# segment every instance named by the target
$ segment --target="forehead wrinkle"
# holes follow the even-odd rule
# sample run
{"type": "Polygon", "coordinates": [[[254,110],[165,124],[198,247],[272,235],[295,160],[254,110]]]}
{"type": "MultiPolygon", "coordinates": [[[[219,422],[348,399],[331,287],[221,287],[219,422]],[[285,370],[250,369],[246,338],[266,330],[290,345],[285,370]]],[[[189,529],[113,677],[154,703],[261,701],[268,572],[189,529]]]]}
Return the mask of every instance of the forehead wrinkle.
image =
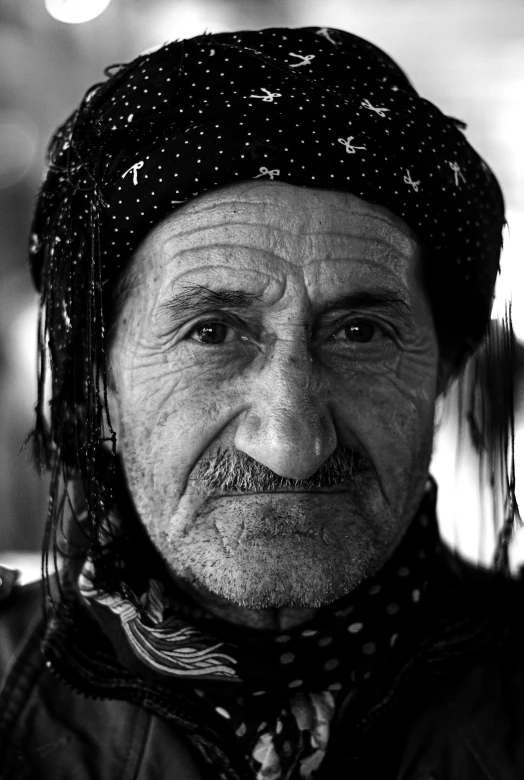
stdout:
{"type": "MultiPolygon", "coordinates": [[[[256,225],[262,228],[301,235],[336,235],[354,237],[384,238],[387,229],[387,234],[392,241],[411,245],[417,242],[415,236],[409,232],[405,232],[385,216],[376,215],[349,214],[344,210],[342,216],[345,230],[337,229],[326,221],[318,218],[318,211],[312,210],[312,216],[316,219],[318,224],[312,229],[307,229],[311,222],[306,208],[299,214],[296,210],[282,206],[276,212],[280,222],[282,213],[289,213],[293,218],[286,220],[286,228],[263,219],[262,215],[245,210],[241,213],[237,210],[225,214],[216,221],[209,221],[202,224],[200,219],[194,221],[198,223],[196,227],[192,225],[187,228],[177,228],[178,224],[187,220],[181,218],[187,215],[173,214],[170,222],[162,224],[163,232],[171,232],[164,240],[166,244],[180,237],[185,237],[189,235],[196,235],[207,230],[224,227],[229,228],[232,224],[246,227],[256,225]],[[376,230],[378,222],[380,229],[376,230]]],[[[201,215],[197,212],[191,215],[195,217],[201,215]]],[[[272,204],[276,209],[278,204],[272,204]]]]}
{"type": "Polygon", "coordinates": [[[346,191],[300,186],[282,182],[245,181],[237,183],[220,189],[204,193],[181,207],[184,213],[202,213],[218,209],[223,205],[235,204],[239,206],[275,206],[279,212],[283,210],[297,212],[297,202],[299,214],[307,210],[317,213],[321,206],[327,205],[331,212],[341,210],[346,219],[348,210],[358,216],[364,216],[378,219],[416,238],[410,227],[399,217],[385,207],[370,203],[346,191]],[[266,193],[266,197],[260,197],[260,193],[266,193]],[[211,202],[208,206],[208,201],[214,198],[211,202]]]}
{"type": "Polygon", "coordinates": [[[331,210],[329,222],[325,218],[319,217],[319,208],[303,206],[300,210],[285,203],[263,202],[264,213],[257,212],[255,208],[259,204],[249,201],[238,202],[238,209],[232,210],[227,207],[225,215],[223,207],[229,204],[213,204],[207,208],[182,213],[174,212],[162,226],[162,232],[169,234],[162,240],[166,248],[172,242],[213,229],[229,228],[233,225],[246,227],[256,225],[261,228],[299,236],[330,235],[349,238],[368,238],[387,241],[407,255],[417,243],[416,238],[407,226],[396,224],[394,215],[374,214],[350,210],[346,207],[335,205],[331,210]],[[289,215],[284,229],[266,218],[272,209],[279,222],[284,214],[289,215]],[[338,211],[345,225],[343,230],[337,228],[332,217],[338,211]],[[202,225],[202,215],[213,214],[217,219],[206,220],[202,225]],[[308,228],[312,221],[316,223],[313,229],[308,228]],[[190,225],[184,225],[189,219],[190,225]]]}
{"type": "MultiPolygon", "coordinates": [[[[345,260],[340,260],[335,270],[326,266],[322,266],[320,275],[312,279],[307,272],[307,267],[300,269],[297,277],[291,288],[296,304],[302,308],[304,304],[313,308],[324,307],[333,296],[333,286],[324,289],[322,278],[325,272],[345,296],[374,294],[377,290],[403,301],[406,306],[410,306],[409,288],[404,279],[390,269],[385,269],[383,264],[370,262],[363,265],[348,265],[345,260]],[[303,299],[298,289],[303,289],[307,303],[303,299]],[[380,271],[380,279],[373,270],[377,266],[380,271]]],[[[257,295],[260,303],[273,306],[280,301],[288,307],[292,301],[288,299],[290,277],[285,271],[285,266],[289,264],[285,259],[279,269],[243,267],[242,265],[226,266],[220,263],[197,266],[193,265],[180,271],[175,278],[166,278],[162,287],[164,291],[159,297],[176,296],[187,287],[198,286],[221,289],[241,290],[257,295]]]]}
{"type": "Polygon", "coordinates": [[[271,275],[267,263],[263,267],[253,266],[252,259],[255,252],[257,259],[268,259],[273,262],[276,258],[281,268],[291,265],[290,260],[269,249],[249,245],[224,243],[224,244],[212,243],[195,247],[188,247],[180,250],[167,261],[166,268],[175,263],[185,265],[187,259],[192,267],[182,273],[204,270],[202,268],[229,270],[235,261],[241,262],[242,271],[250,271],[271,275]],[[195,265],[195,261],[199,255],[204,255],[206,266],[195,265]],[[233,262],[225,262],[230,260],[233,262]]]}
{"type": "Polygon", "coordinates": [[[388,257],[364,257],[360,254],[357,258],[352,258],[353,262],[344,256],[331,258],[330,263],[323,263],[321,259],[316,258],[303,267],[306,272],[315,272],[314,280],[326,275],[330,278],[335,277],[341,284],[345,281],[369,279],[372,284],[380,280],[380,284],[391,282],[396,285],[401,284],[405,287],[410,271],[409,265],[399,266],[390,261],[399,258],[390,254],[388,257]]]}
{"type": "MultiPolygon", "coordinates": [[[[332,230],[291,230],[287,227],[257,223],[257,233],[252,233],[253,223],[238,220],[233,223],[237,230],[231,230],[231,221],[225,221],[215,225],[203,225],[194,230],[181,231],[165,238],[162,244],[164,251],[168,254],[175,250],[174,256],[180,256],[183,252],[211,246],[226,246],[258,249],[257,240],[261,238],[271,244],[275,243],[274,238],[278,236],[285,239],[284,244],[297,241],[301,244],[308,243],[336,242],[341,248],[342,254],[346,255],[351,248],[350,244],[356,241],[364,245],[371,245],[375,248],[384,247],[404,256],[411,255],[417,248],[416,243],[408,238],[398,240],[396,236],[383,232],[371,236],[364,231],[332,230]],[[207,234],[212,233],[208,243],[197,241],[196,245],[189,239],[207,234]],[[224,240],[223,231],[224,227],[228,233],[227,245],[224,240]],[[213,239],[216,230],[219,234],[220,242],[213,239]]],[[[327,246],[330,256],[332,256],[332,248],[327,246]]],[[[301,245],[299,252],[304,253],[301,245]]]]}
{"type": "Polygon", "coordinates": [[[375,269],[384,273],[389,272],[394,275],[398,268],[398,264],[407,259],[387,242],[373,239],[357,239],[357,246],[353,245],[349,252],[345,242],[338,242],[339,246],[326,248],[325,254],[317,247],[309,247],[310,252],[314,252],[310,258],[305,261],[304,243],[308,242],[308,236],[298,246],[278,245],[285,250],[283,254],[276,246],[262,247],[249,243],[217,243],[201,244],[197,246],[178,247],[176,252],[166,260],[166,267],[180,264],[184,266],[188,261],[194,268],[203,254],[209,268],[229,267],[237,261],[247,270],[252,268],[260,273],[262,264],[267,272],[276,261],[279,269],[307,270],[311,267],[325,265],[329,270],[334,262],[338,265],[349,264],[354,272],[361,273],[366,269],[375,269]],[[302,262],[297,268],[297,255],[302,262]]]}

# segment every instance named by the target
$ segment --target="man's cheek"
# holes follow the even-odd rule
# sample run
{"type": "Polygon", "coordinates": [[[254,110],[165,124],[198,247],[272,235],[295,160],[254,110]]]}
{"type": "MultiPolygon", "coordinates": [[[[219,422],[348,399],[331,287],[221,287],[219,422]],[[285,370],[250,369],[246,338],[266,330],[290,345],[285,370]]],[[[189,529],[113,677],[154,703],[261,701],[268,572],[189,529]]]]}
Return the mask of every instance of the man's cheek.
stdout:
{"type": "Polygon", "coordinates": [[[432,343],[425,343],[418,348],[404,354],[396,374],[391,380],[396,384],[399,393],[407,399],[411,399],[414,403],[423,405],[434,404],[436,394],[438,374],[438,348],[433,338],[432,343]]]}
{"type": "Polygon", "coordinates": [[[147,379],[134,386],[132,397],[120,403],[120,409],[125,412],[122,428],[122,453],[126,462],[136,475],[143,474],[150,489],[157,492],[163,483],[178,483],[182,485],[202,453],[226,427],[240,402],[239,393],[233,391],[230,383],[221,387],[215,384],[187,382],[183,372],[176,376],[170,371],[160,383],[147,379]]]}
{"type": "Polygon", "coordinates": [[[231,365],[227,358],[219,355],[206,355],[206,350],[202,350],[203,355],[185,354],[174,356],[169,353],[137,356],[133,361],[131,368],[121,373],[120,386],[127,388],[126,406],[130,405],[149,417],[147,424],[151,424],[151,418],[157,413],[163,417],[171,414],[174,408],[184,408],[190,411],[192,407],[201,405],[205,406],[219,394],[228,395],[230,385],[237,384],[241,371],[231,365]]]}
{"type": "Polygon", "coordinates": [[[404,482],[425,442],[427,424],[432,421],[432,394],[426,379],[425,386],[419,381],[417,389],[400,379],[396,372],[375,374],[373,382],[369,381],[369,376],[353,376],[349,382],[339,383],[333,389],[331,396],[339,411],[339,430],[351,440],[355,436],[381,478],[383,485],[388,483],[391,489],[398,480],[404,482]]]}
{"type": "Polygon", "coordinates": [[[154,363],[145,362],[140,367],[122,371],[118,379],[118,391],[117,395],[118,417],[122,422],[122,430],[126,440],[139,431],[141,436],[149,439],[159,426],[163,426],[177,408],[182,408],[192,389],[185,380],[185,373],[174,371],[164,363],[158,361],[154,363]]]}

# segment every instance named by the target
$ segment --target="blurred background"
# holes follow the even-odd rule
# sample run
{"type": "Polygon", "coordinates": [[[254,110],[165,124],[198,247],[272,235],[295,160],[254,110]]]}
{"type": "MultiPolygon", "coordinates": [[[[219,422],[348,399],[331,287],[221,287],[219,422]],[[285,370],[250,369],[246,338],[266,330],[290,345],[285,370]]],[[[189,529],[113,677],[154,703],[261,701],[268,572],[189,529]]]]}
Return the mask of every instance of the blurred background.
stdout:
{"type": "MultiPolygon", "coordinates": [[[[524,4],[521,0],[255,0],[0,0],[0,561],[22,566],[26,580],[35,570],[45,514],[46,481],[35,474],[26,451],[19,452],[32,423],[35,385],[37,303],[27,271],[26,249],[33,202],[38,189],[48,137],[77,104],[89,85],[102,79],[104,66],[128,60],[147,48],[169,41],[202,33],[280,26],[334,26],[367,38],[390,54],[406,72],[418,90],[445,112],[468,123],[467,137],[499,176],[507,203],[508,228],[497,295],[498,307],[511,294],[513,298],[515,331],[524,343],[524,133],[524,4]]],[[[440,432],[437,439],[432,471],[439,483],[439,513],[442,532],[447,541],[471,560],[490,563],[495,539],[489,512],[479,499],[476,461],[465,443],[461,459],[457,459],[455,416],[444,408],[439,408],[440,432]]],[[[524,481],[524,408],[521,364],[517,378],[517,480],[524,481]]],[[[524,538],[518,535],[513,546],[513,566],[524,562],[524,538]]]]}

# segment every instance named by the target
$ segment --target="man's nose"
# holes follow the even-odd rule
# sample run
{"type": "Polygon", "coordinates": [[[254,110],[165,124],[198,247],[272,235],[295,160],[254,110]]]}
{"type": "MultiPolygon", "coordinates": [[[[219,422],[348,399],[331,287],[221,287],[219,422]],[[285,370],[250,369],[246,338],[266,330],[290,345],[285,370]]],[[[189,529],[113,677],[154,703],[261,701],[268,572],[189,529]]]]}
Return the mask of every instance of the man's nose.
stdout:
{"type": "Polygon", "coordinates": [[[283,477],[295,479],[305,479],[311,476],[335,450],[337,442],[335,427],[327,404],[328,396],[327,389],[304,342],[299,349],[294,345],[280,343],[273,349],[260,374],[254,377],[248,409],[237,430],[234,442],[236,448],[283,477]]]}

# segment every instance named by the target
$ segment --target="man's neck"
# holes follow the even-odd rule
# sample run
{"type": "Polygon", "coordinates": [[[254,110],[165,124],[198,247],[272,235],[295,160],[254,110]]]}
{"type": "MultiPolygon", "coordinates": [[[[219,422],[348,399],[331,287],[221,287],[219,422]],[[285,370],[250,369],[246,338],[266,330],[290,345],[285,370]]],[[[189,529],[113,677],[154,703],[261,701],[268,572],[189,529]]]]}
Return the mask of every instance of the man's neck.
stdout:
{"type": "Polygon", "coordinates": [[[287,630],[305,623],[311,620],[320,612],[321,608],[307,607],[252,608],[236,604],[206,590],[178,580],[177,585],[194,601],[196,605],[219,619],[237,625],[262,630],[287,630]]]}

